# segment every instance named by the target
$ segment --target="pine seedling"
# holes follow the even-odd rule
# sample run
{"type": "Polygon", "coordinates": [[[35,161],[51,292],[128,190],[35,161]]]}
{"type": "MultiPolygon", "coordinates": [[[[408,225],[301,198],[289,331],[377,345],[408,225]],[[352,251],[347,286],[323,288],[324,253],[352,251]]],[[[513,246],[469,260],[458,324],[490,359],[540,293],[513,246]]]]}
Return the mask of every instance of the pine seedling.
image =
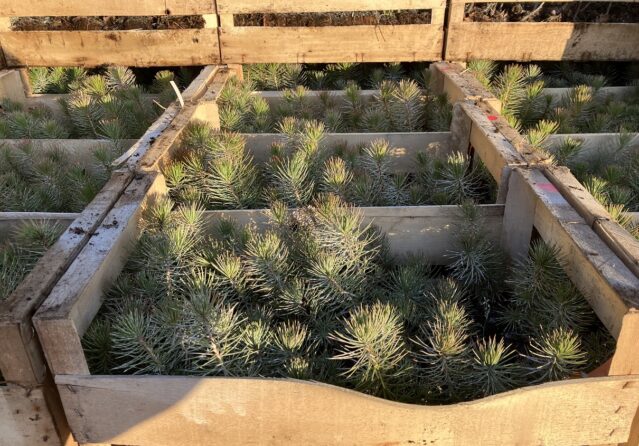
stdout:
{"type": "Polygon", "coordinates": [[[400,385],[406,385],[406,380],[410,371],[405,362],[408,350],[405,344],[402,324],[399,316],[393,308],[387,304],[376,303],[369,306],[362,306],[355,309],[343,323],[343,328],[332,334],[331,338],[337,345],[336,349],[338,353],[331,358],[342,362],[343,376],[359,390],[373,395],[388,397],[395,395],[400,385]]]}
{"type": "Polygon", "coordinates": [[[487,88],[491,87],[492,80],[495,73],[497,69],[497,65],[494,61],[486,60],[472,60],[467,63],[467,69],[487,88]]]}
{"type": "Polygon", "coordinates": [[[261,64],[255,64],[245,65],[244,70],[245,78],[252,82],[257,90],[280,90],[294,88],[303,80],[302,65],[296,64],[263,63],[261,64]]]}
{"type": "Polygon", "coordinates": [[[354,197],[356,204],[367,206],[380,206],[389,205],[394,206],[406,204],[408,201],[408,194],[406,185],[401,182],[396,183],[397,177],[392,175],[392,161],[391,148],[388,142],[384,140],[375,140],[368,146],[363,149],[362,154],[356,159],[356,166],[364,172],[366,180],[362,183],[362,187],[354,197]]]}
{"type": "Polygon", "coordinates": [[[98,318],[92,323],[82,339],[82,344],[91,373],[96,374],[109,374],[113,366],[114,362],[112,355],[113,350],[111,338],[111,322],[105,318],[98,318]]]}
{"type": "Polygon", "coordinates": [[[334,194],[340,197],[342,200],[347,201],[349,194],[349,187],[353,179],[353,174],[342,158],[332,157],[325,162],[323,172],[322,180],[320,186],[321,191],[334,194]]]}
{"type": "Polygon", "coordinates": [[[298,321],[291,321],[279,324],[275,329],[271,346],[268,356],[269,367],[271,370],[269,374],[277,376],[285,376],[298,379],[309,379],[311,373],[310,364],[307,360],[308,354],[312,348],[309,335],[308,327],[298,321]]]}
{"type": "Polygon", "coordinates": [[[480,341],[473,347],[473,356],[467,384],[469,389],[476,389],[476,395],[483,397],[488,396],[510,390],[520,385],[522,381],[523,369],[522,365],[517,362],[517,352],[511,347],[504,343],[503,338],[498,341],[496,337],[492,337],[485,340],[480,341]]]}
{"type": "Polygon", "coordinates": [[[530,363],[528,366],[529,372],[535,378],[536,382],[554,381],[568,378],[573,374],[579,371],[586,363],[586,354],[582,349],[579,337],[570,329],[558,328],[560,329],[554,329],[545,334],[542,334],[539,340],[532,339],[530,346],[530,350],[526,357],[530,363]]]}
{"type": "Polygon", "coordinates": [[[268,232],[263,235],[255,235],[248,243],[246,250],[246,270],[249,276],[249,286],[258,293],[264,296],[276,296],[285,291],[288,287],[288,281],[292,272],[292,266],[290,265],[288,249],[283,240],[275,232],[268,232]]]}

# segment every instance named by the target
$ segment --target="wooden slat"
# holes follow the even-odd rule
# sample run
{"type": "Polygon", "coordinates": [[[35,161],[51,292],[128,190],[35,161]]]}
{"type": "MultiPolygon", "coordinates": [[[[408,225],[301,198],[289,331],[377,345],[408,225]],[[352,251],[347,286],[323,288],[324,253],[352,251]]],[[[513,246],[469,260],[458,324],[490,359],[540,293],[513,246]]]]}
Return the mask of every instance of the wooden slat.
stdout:
{"type": "MultiPolygon", "coordinates": [[[[448,151],[451,136],[451,132],[416,132],[412,133],[332,133],[326,134],[322,142],[323,147],[330,148],[342,143],[352,149],[367,145],[376,140],[383,139],[391,145],[392,168],[397,172],[415,172],[415,160],[417,153],[424,152],[437,157],[445,155],[448,151]]],[[[247,150],[251,153],[256,161],[262,163],[266,162],[270,159],[272,143],[285,140],[282,134],[242,134],[246,141],[247,150]]]]}
{"type": "Polygon", "coordinates": [[[639,280],[589,226],[588,224],[564,198],[558,189],[538,170],[515,169],[516,174],[521,176],[528,185],[531,194],[537,197],[535,213],[535,227],[545,241],[558,247],[562,254],[562,261],[564,269],[575,285],[586,298],[602,322],[613,336],[618,337],[621,329],[623,319],[630,309],[639,307],[639,280]]]}
{"type": "Polygon", "coordinates": [[[125,260],[133,247],[138,233],[138,221],[146,200],[167,193],[163,177],[156,175],[147,175],[133,180],[118,202],[104,219],[98,230],[93,236],[89,245],[79,254],[44,302],[33,318],[48,364],[54,375],[69,373],[88,374],[88,369],[81,344],[80,337],[87,328],[100,307],[102,293],[112,282],[120,272],[125,260]]]}
{"type": "Polygon", "coordinates": [[[42,388],[25,388],[11,384],[7,386],[0,386],[0,446],[51,446],[60,443],[53,419],[47,408],[47,402],[42,388]]]}
{"type": "Polygon", "coordinates": [[[45,375],[45,367],[38,341],[34,333],[31,317],[35,312],[59,279],[96,230],[99,224],[131,180],[132,175],[128,172],[116,172],[108,183],[83,212],[71,223],[69,228],[43,256],[29,274],[9,297],[0,303],[0,370],[7,381],[21,384],[30,385],[42,383],[45,375]]]}
{"type": "Polygon", "coordinates": [[[8,66],[75,66],[92,67],[104,65],[147,66],[159,66],[206,65],[218,63],[220,58],[218,43],[218,34],[216,29],[187,30],[141,30],[119,31],[38,31],[0,32],[0,40],[8,66]]]}
{"type": "Polygon", "coordinates": [[[442,0],[319,0],[310,2],[303,0],[270,0],[266,2],[262,0],[217,0],[219,14],[275,13],[333,12],[346,11],[404,10],[419,9],[444,8],[446,3],[442,0]]]}
{"type": "Polygon", "coordinates": [[[220,29],[220,43],[223,63],[254,63],[267,62],[290,63],[353,62],[387,62],[440,60],[442,56],[443,36],[443,27],[439,25],[421,25],[383,26],[325,27],[237,27],[220,29]]]}
{"type": "Polygon", "coordinates": [[[473,74],[466,71],[459,64],[444,62],[439,62],[430,65],[431,79],[436,82],[435,89],[436,94],[446,93],[449,101],[454,102],[467,100],[474,101],[482,100],[492,106],[497,113],[501,112],[501,102],[477,80],[473,74]]]}
{"type": "Polygon", "coordinates": [[[602,60],[631,61],[639,58],[639,24],[579,23],[504,23],[465,22],[449,24],[446,60],[466,60],[477,59],[530,61],[557,60],[602,60]]]}
{"type": "Polygon", "coordinates": [[[192,15],[215,14],[215,0],[110,0],[106,1],[96,0],[3,0],[0,10],[0,15],[13,17],[60,16],[148,16],[171,15],[192,15]]]}
{"type": "MultiPolygon", "coordinates": [[[[450,263],[450,252],[456,245],[459,228],[463,225],[464,221],[457,206],[409,206],[405,207],[363,207],[358,209],[362,216],[364,224],[373,224],[385,233],[390,249],[396,255],[417,254],[427,262],[438,265],[446,265],[450,263]]],[[[205,213],[205,218],[209,225],[222,218],[229,218],[242,225],[252,224],[259,228],[265,228],[268,222],[268,210],[237,210],[235,211],[209,211],[205,213]]],[[[498,244],[500,240],[504,210],[504,205],[480,205],[479,209],[487,231],[486,235],[494,244],[498,244]]]]}
{"type": "Polygon", "coordinates": [[[612,219],[609,213],[579,182],[572,174],[568,168],[549,167],[545,171],[546,176],[602,239],[635,275],[639,276],[639,241],[612,219]]]}
{"type": "Polygon", "coordinates": [[[217,444],[234,445],[328,446],[409,445],[413,444],[502,446],[507,445],[549,445],[558,446],[595,445],[624,442],[629,434],[631,421],[639,402],[639,376],[594,378],[552,383],[522,389],[468,403],[433,407],[394,403],[328,385],[290,380],[177,377],[114,377],[58,376],[56,380],[73,430],[80,442],[104,442],[145,446],[165,446],[179,444],[198,446],[210,445],[213,438],[217,444]]]}

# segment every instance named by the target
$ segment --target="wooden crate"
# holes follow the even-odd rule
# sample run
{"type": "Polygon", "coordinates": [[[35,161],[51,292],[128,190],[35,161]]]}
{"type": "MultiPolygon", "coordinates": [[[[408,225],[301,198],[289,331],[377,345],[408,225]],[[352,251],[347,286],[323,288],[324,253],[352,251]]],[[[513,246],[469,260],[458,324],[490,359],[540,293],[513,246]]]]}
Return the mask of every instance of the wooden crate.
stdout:
{"type": "Polygon", "coordinates": [[[91,67],[103,65],[152,66],[206,65],[219,63],[220,59],[215,2],[211,0],[192,0],[96,1],[66,0],[62,2],[51,0],[7,0],[2,3],[0,13],[0,48],[3,53],[6,66],[14,67],[25,66],[80,66],[91,67]],[[56,16],[156,16],[161,15],[181,16],[188,15],[205,15],[206,25],[204,29],[80,31],[10,31],[9,17],[56,16]]]}
{"type": "Polygon", "coordinates": [[[223,63],[248,63],[271,62],[299,63],[332,62],[371,62],[428,61],[441,59],[443,46],[445,0],[327,0],[319,2],[294,2],[279,0],[265,2],[258,0],[217,0],[218,13],[220,17],[220,48],[223,63]],[[293,13],[316,13],[350,11],[401,10],[429,9],[433,12],[431,24],[400,25],[396,26],[380,25],[310,27],[254,27],[234,26],[234,15],[252,13],[274,14],[293,13]]]}
{"type": "MultiPolygon", "coordinates": [[[[514,145],[530,165],[535,165],[545,170],[548,177],[557,189],[561,191],[569,202],[602,238],[621,260],[639,277],[639,241],[612,219],[609,213],[579,182],[566,167],[554,167],[548,163],[540,163],[530,157],[534,150],[526,143],[521,135],[505,122],[499,114],[501,103],[476,80],[473,75],[467,72],[457,64],[438,63],[431,65],[433,84],[436,92],[444,92],[456,101],[475,101],[481,109],[493,112],[492,121],[501,134],[514,145]]],[[[615,142],[618,134],[555,134],[548,139],[550,147],[560,144],[566,137],[582,141],[585,151],[592,151],[615,142]]],[[[608,87],[603,89],[605,94],[622,97],[633,87],[608,87]]],[[[545,90],[556,102],[571,89],[568,88],[553,88],[545,90]]],[[[639,134],[631,135],[632,143],[639,143],[639,134]]]]}
{"type": "MultiPolygon", "coordinates": [[[[69,228],[44,255],[25,279],[8,298],[0,303],[0,372],[8,385],[0,388],[0,413],[12,414],[6,417],[0,415],[0,432],[8,434],[0,439],[0,445],[20,445],[53,444],[70,440],[58,395],[50,377],[31,318],[53,287],[98,228],[104,218],[134,178],[137,165],[147,152],[152,153],[155,142],[166,133],[174,132],[183,116],[197,100],[205,96],[218,77],[227,77],[227,71],[207,66],[183,94],[186,106],[182,108],[176,104],[169,106],[165,112],[151,127],[142,138],[131,144],[129,150],[120,161],[125,167],[116,170],[105,186],[85,210],[78,214],[22,213],[0,212],[0,242],[10,236],[16,227],[30,220],[56,221],[69,228]]],[[[86,150],[96,141],[78,140],[34,140],[35,149],[52,145],[78,155],[78,159],[87,158],[86,150]]],[[[20,79],[14,76],[0,76],[0,86],[8,86],[7,79],[20,79]]],[[[0,140],[0,144],[17,145],[25,141],[0,140]]],[[[12,98],[28,104],[30,97],[23,95],[12,98]]],[[[21,84],[7,90],[24,92],[21,84]]]]}
{"type": "MultiPolygon", "coordinates": [[[[638,357],[634,345],[639,314],[633,311],[639,304],[639,281],[607,247],[540,171],[515,167],[509,179],[510,184],[507,204],[481,206],[494,241],[501,244],[513,258],[525,254],[534,227],[544,240],[561,248],[568,275],[584,294],[610,332],[618,338],[618,347],[606,377],[581,379],[529,387],[468,403],[439,407],[428,407],[393,403],[327,385],[284,379],[244,379],[205,377],[142,376],[90,376],[80,339],[100,308],[103,295],[123,267],[139,231],[138,222],[144,202],[167,193],[162,175],[150,174],[135,179],[105,221],[119,221],[118,225],[103,226],[63,277],[34,318],[48,362],[56,376],[56,381],[74,434],[80,442],[147,445],[207,445],[214,439],[221,444],[335,445],[406,444],[429,442],[436,444],[515,444],[592,445],[627,442],[632,421],[639,406],[639,379],[636,375],[638,357]]],[[[428,246],[431,260],[440,263],[451,244],[451,227],[460,222],[456,207],[433,207],[361,209],[366,219],[396,233],[391,245],[396,253],[428,246]]],[[[243,214],[244,221],[261,221],[256,211],[208,212],[209,218],[243,214]]]]}
{"type": "MultiPolygon", "coordinates": [[[[639,23],[553,23],[541,22],[537,23],[511,22],[472,22],[464,21],[464,9],[466,4],[486,3],[478,0],[452,0],[449,4],[445,60],[464,61],[476,59],[529,61],[534,60],[573,60],[590,61],[599,60],[630,61],[639,59],[639,23]]],[[[520,0],[507,0],[500,3],[520,3],[520,0]]],[[[579,0],[562,0],[561,3],[565,3],[579,0]]],[[[622,2],[627,0],[613,0],[613,2],[622,2]]],[[[523,0],[530,3],[534,0],[523,0]]]]}

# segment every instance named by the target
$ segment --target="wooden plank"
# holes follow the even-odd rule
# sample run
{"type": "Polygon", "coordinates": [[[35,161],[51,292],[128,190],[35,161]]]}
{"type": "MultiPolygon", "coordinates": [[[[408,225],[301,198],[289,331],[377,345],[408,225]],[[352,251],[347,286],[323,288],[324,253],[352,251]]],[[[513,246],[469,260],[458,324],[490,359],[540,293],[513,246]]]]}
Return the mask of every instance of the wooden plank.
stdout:
{"type": "Polygon", "coordinates": [[[266,62],[289,63],[352,62],[378,62],[427,61],[440,60],[442,56],[443,36],[443,25],[364,26],[338,27],[243,27],[224,28],[224,23],[220,31],[220,44],[223,63],[255,63],[266,62]]]}
{"type": "Polygon", "coordinates": [[[609,375],[613,376],[632,375],[639,375],[639,352],[637,349],[637,339],[639,339],[639,311],[635,309],[631,309],[624,317],[621,332],[617,342],[616,350],[611,363],[609,375]]]}
{"type": "Polygon", "coordinates": [[[310,2],[302,0],[270,0],[266,3],[262,0],[217,0],[219,14],[277,13],[333,12],[348,11],[404,10],[419,9],[444,8],[447,3],[443,0],[322,0],[310,2]]]}
{"type": "Polygon", "coordinates": [[[521,175],[510,175],[502,229],[501,246],[505,253],[507,253],[511,263],[523,260],[528,257],[530,242],[532,237],[536,204],[536,198],[529,192],[527,183],[521,175]]]}
{"type": "MultiPolygon", "coordinates": [[[[219,119],[216,102],[219,95],[223,89],[230,76],[230,71],[225,68],[219,68],[215,72],[210,81],[196,94],[182,107],[165,131],[154,140],[147,152],[141,155],[137,167],[144,172],[151,172],[158,171],[178,147],[182,133],[189,123],[196,120],[208,121],[219,126],[219,119]]],[[[132,167],[130,159],[128,166],[132,167]]]]}
{"type": "MultiPolygon", "coordinates": [[[[117,166],[127,162],[130,169],[134,169],[139,161],[146,153],[155,142],[160,135],[166,130],[178,114],[181,108],[180,104],[174,101],[152,125],[138,141],[138,142],[130,147],[122,156],[115,160],[113,164],[117,166]]],[[[190,103],[195,101],[205,94],[209,84],[213,79],[219,68],[218,66],[206,66],[181,95],[185,103],[190,103]]]]}
{"type": "Polygon", "coordinates": [[[45,221],[53,224],[57,224],[65,228],[69,226],[78,216],[80,214],[68,213],[57,213],[35,212],[0,212],[0,242],[11,239],[16,230],[17,230],[24,224],[30,221],[45,221]]]}
{"type": "Polygon", "coordinates": [[[445,59],[450,60],[466,60],[479,59],[529,61],[558,60],[587,60],[591,61],[602,60],[631,61],[639,58],[639,24],[629,23],[620,24],[602,23],[501,23],[463,22],[461,23],[449,23],[448,40],[445,59]]]}
{"type": "Polygon", "coordinates": [[[35,337],[31,318],[56,283],[94,233],[112,205],[117,201],[121,193],[131,180],[132,174],[128,172],[116,172],[102,190],[80,215],[71,223],[70,227],[42,257],[29,274],[9,297],[0,303],[0,370],[7,381],[27,385],[43,382],[45,371],[44,359],[41,352],[37,337],[35,337]]]}
{"type": "Polygon", "coordinates": [[[5,139],[0,139],[0,147],[7,147],[17,149],[27,144],[36,151],[45,151],[55,149],[61,150],[70,156],[80,164],[87,165],[92,162],[95,162],[94,153],[96,149],[103,148],[117,147],[121,150],[131,148],[138,140],[133,139],[123,140],[87,139],[35,139],[27,140],[5,139]]]}
{"type": "Polygon", "coordinates": [[[12,17],[63,16],[129,16],[192,15],[215,14],[215,2],[210,0],[111,0],[107,1],[97,0],[65,0],[61,2],[57,0],[4,0],[0,11],[0,15],[12,17]]]}
{"type": "Polygon", "coordinates": [[[15,102],[24,103],[26,99],[26,95],[21,77],[19,71],[15,70],[2,70],[0,73],[0,98],[4,98],[9,99],[15,102]]]}
{"type": "Polygon", "coordinates": [[[557,446],[592,445],[626,441],[632,418],[639,403],[639,376],[611,377],[572,380],[529,387],[468,403],[445,406],[420,406],[395,403],[324,384],[291,380],[194,377],[124,377],[57,376],[56,380],[73,430],[80,442],[104,442],[145,446],[165,446],[179,444],[198,446],[209,445],[212,439],[223,445],[344,445],[409,445],[413,444],[502,446],[507,445],[550,445],[557,446]]]}
{"type": "Polygon", "coordinates": [[[501,102],[477,80],[473,74],[468,72],[457,63],[439,62],[430,65],[430,69],[432,76],[440,79],[437,87],[434,92],[438,94],[445,93],[450,102],[454,102],[466,100],[475,101],[482,100],[494,108],[497,113],[501,113],[501,102]]]}
{"type": "MultiPolygon", "coordinates": [[[[392,149],[391,154],[393,163],[392,168],[397,172],[415,172],[415,158],[418,152],[426,152],[437,157],[446,155],[449,151],[451,132],[415,132],[413,133],[332,133],[326,134],[322,142],[323,147],[331,148],[341,143],[352,149],[367,145],[376,140],[381,139],[388,141],[392,149]]],[[[246,141],[246,147],[253,156],[256,162],[265,163],[269,160],[273,143],[286,140],[282,134],[242,134],[246,141]]]]}
{"type": "Polygon", "coordinates": [[[601,238],[635,275],[639,276],[639,241],[612,219],[609,213],[581,184],[572,174],[568,168],[550,166],[545,169],[545,175],[601,238]]]}
{"type": "Polygon", "coordinates": [[[166,187],[162,175],[145,175],[134,179],[110,212],[104,219],[98,231],[91,237],[91,241],[77,257],[40,307],[33,319],[47,359],[48,364],[54,375],[69,373],[89,374],[80,339],[101,305],[102,292],[110,285],[120,272],[138,234],[138,221],[145,203],[158,195],[166,195],[166,187]]]}
{"type": "MultiPolygon", "coordinates": [[[[397,255],[418,254],[429,263],[440,265],[450,264],[450,252],[456,244],[458,232],[464,221],[457,206],[410,206],[406,207],[363,207],[357,208],[362,216],[364,224],[373,224],[385,233],[392,252],[397,255]]],[[[221,218],[231,219],[242,225],[254,225],[259,228],[265,228],[269,220],[269,211],[265,209],[253,210],[205,211],[205,219],[210,227],[221,218]]],[[[504,205],[480,205],[479,207],[487,232],[487,238],[497,245],[500,240],[504,210],[504,205]]]]}
{"type": "Polygon", "coordinates": [[[602,322],[614,337],[619,337],[623,319],[629,309],[639,307],[639,279],[623,263],[590,227],[588,224],[564,198],[558,189],[538,170],[515,169],[516,174],[522,176],[528,184],[531,194],[537,197],[535,215],[535,227],[545,241],[558,247],[562,254],[562,264],[569,277],[586,298],[602,322]]]}
{"type": "Polygon", "coordinates": [[[464,111],[472,121],[471,128],[470,143],[498,184],[505,184],[511,168],[514,166],[523,166],[527,164],[525,159],[517,151],[507,138],[499,132],[493,123],[497,118],[493,115],[475,105],[468,103],[464,103],[460,105],[464,111]]]}
{"type": "Polygon", "coordinates": [[[42,388],[24,388],[17,385],[10,384],[6,386],[0,386],[0,446],[50,446],[60,442],[53,419],[47,408],[47,402],[42,388]]]}
{"type": "Polygon", "coordinates": [[[144,67],[151,66],[160,66],[205,65],[219,63],[218,32],[214,29],[190,29],[186,30],[139,30],[117,31],[40,31],[0,32],[0,39],[8,66],[18,67],[25,66],[74,66],[93,67],[105,65],[119,65],[144,67]]]}

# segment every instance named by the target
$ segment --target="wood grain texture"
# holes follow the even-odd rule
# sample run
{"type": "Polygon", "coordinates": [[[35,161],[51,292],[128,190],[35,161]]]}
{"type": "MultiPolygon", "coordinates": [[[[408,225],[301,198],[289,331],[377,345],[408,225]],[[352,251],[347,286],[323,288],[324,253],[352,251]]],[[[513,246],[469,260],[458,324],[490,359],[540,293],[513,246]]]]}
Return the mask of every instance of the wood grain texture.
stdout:
{"type": "Polygon", "coordinates": [[[43,388],[25,388],[11,384],[7,386],[0,386],[0,446],[51,446],[60,443],[52,415],[48,411],[43,388]]]}
{"type": "Polygon", "coordinates": [[[68,373],[89,373],[81,344],[80,339],[100,307],[102,295],[121,271],[125,261],[134,245],[138,233],[138,221],[146,201],[167,192],[163,177],[159,175],[148,175],[134,179],[120,198],[103,220],[97,232],[92,237],[90,242],[70,266],[65,274],[58,282],[33,318],[48,364],[54,375],[68,373]]]}
{"type": "Polygon", "coordinates": [[[31,318],[57,282],[96,230],[102,220],[131,180],[132,174],[128,172],[116,172],[102,190],[79,216],[70,222],[70,229],[65,231],[52,247],[44,254],[31,271],[9,297],[0,303],[0,370],[7,381],[26,385],[42,384],[45,374],[45,365],[38,340],[32,324],[31,318]]]}
{"type": "Polygon", "coordinates": [[[0,43],[3,49],[8,67],[35,66],[71,66],[94,67],[104,65],[119,65],[144,67],[157,66],[207,65],[218,63],[220,58],[218,43],[218,34],[216,29],[202,29],[198,30],[148,30],[110,31],[36,31],[0,32],[0,43]]]}
{"type": "MultiPolygon", "coordinates": [[[[446,265],[451,262],[450,253],[456,246],[458,232],[465,222],[457,206],[404,206],[402,207],[364,207],[358,208],[364,223],[374,225],[384,232],[392,252],[397,255],[418,254],[427,262],[438,265],[446,265]]],[[[231,219],[242,225],[254,225],[258,228],[265,228],[269,220],[269,211],[265,209],[257,210],[205,211],[205,219],[210,227],[222,218],[231,219]]],[[[480,205],[479,210],[485,226],[487,238],[497,245],[500,241],[504,211],[504,205],[480,205]]]]}
{"type": "Polygon", "coordinates": [[[267,62],[290,63],[354,62],[380,62],[425,61],[441,60],[443,43],[443,25],[416,25],[384,26],[317,27],[271,27],[244,27],[220,28],[220,44],[223,63],[254,63],[267,62]]]}
{"type": "Polygon", "coordinates": [[[104,442],[145,446],[165,446],[179,444],[198,446],[211,445],[211,439],[222,445],[334,446],[401,445],[551,445],[555,446],[598,445],[625,441],[629,434],[631,421],[639,402],[639,376],[581,379],[525,388],[469,403],[430,407],[394,403],[328,385],[290,380],[175,377],[116,377],[58,376],[56,380],[74,433],[80,442],[104,442]]]}
{"type": "Polygon", "coordinates": [[[639,280],[589,226],[588,224],[565,199],[557,188],[538,170],[515,169],[514,174],[521,175],[528,184],[531,194],[537,197],[534,224],[542,239],[560,249],[562,254],[561,263],[570,279],[586,298],[602,322],[613,336],[618,337],[621,329],[623,319],[630,308],[636,308],[639,304],[639,280]]]}
{"type": "Polygon", "coordinates": [[[397,10],[444,8],[447,2],[441,0],[318,0],[310,2],[305,0],[217,0],[219,14],[273,13],[293,13],[316,12],[397,10]]]}
{"type": "Polygon", "coordinates": [[[430,71],[433,78],[438,79],[438,84],[435,89],[435,93],[440,94],[445,93],[450,102],[465,101],[475,101],[482,100],[492,106],[498,113],[501,112],[501,102],[477,80],[473,74],[467,71],[457,63],[439,62],[430,65],[430,71]]]}
{"type": "Polygon", "coordinates": [[[568,168],[548,166],[545,170],[545,175],[601,238],[635,275],[639,278],[639,241],[626,230],[613,220],[610,214],[585,188],[572,174],[568,168]]]}
{"type": "Polygon", "coordinates": [[[604,60],[629,61],[639,59],[639,24],[579,23],[484,23],[463,22],[449,24],[448,38],[446,50],[446,60],[466,60],[477,59],[530,61],[557,60],[604,60]]]}
{"type": "Polygon", "coordinates": [[[14,17],[27,16],[31,17],[38,16],[147,16],[170,15],[198,15],[215,13],[215,0],[110,0],[106,1],[96,0],[3,0],[0,10],[0,15],[14,17]]]}

